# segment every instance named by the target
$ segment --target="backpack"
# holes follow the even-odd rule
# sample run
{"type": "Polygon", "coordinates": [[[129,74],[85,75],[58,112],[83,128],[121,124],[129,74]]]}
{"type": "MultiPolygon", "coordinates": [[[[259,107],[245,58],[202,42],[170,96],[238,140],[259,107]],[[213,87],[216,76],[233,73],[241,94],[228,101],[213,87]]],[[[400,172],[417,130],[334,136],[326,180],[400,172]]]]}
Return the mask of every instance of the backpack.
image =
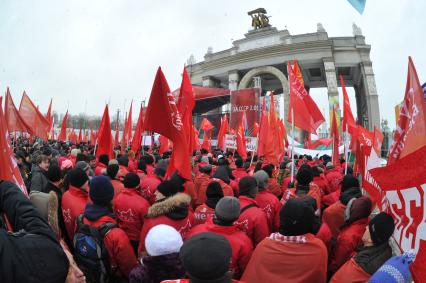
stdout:
{"type": "Polygon", "coordinates": [[[77,217],[77,229],[73,240],[74,252],[75,253],[74,257],[77,264],[86,277],[87,282],[106,283],[111,282],[113,277],[112,275],[108,252],[104,244],[104,237],[114,228],[118,226],[113,223],[105,223],[96,228],[83,223],[83,216],[82,214],[77,217]]]}

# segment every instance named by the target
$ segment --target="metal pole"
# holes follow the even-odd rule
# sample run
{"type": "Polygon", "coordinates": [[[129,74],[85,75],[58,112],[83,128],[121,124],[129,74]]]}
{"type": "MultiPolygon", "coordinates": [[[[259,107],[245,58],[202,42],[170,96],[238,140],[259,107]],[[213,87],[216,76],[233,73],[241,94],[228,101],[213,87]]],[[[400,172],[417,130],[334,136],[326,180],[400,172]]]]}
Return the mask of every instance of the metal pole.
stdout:
{"type": "Polygon", "coordinates": [[[294,165],[295,167],[294,160],[294,138],[295,140],[294,133],[294,111],[292,107],[291,111],[292,123],[292,142],[291,157],[292,161],[291,166],[291,181],[293,184],[294,176],[294,165]]]}
{"type": "Polygon", "coordinates": [[[347,174],[348,160],[348,146],[347,144],[348,132],[346,128],[345,140],[344,142],[345,158],[345,175],[347,174]]]}

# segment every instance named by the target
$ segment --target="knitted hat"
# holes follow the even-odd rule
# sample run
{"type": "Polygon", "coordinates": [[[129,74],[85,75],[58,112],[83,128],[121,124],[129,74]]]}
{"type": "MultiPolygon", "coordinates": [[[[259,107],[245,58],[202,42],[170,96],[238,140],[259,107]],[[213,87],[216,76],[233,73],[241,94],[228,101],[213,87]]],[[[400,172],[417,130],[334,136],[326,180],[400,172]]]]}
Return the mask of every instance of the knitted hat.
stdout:
{"type": "Polygon", "coordinates": [[[415,250],[411,250],[406,252],[402,255],[392,257],[383,264],[371,277],[368,282],[371,283],[380,283],[384,282],[389,283],[408,283],[412,282],[410,270],[410,266],[414,260],[416,256],[415,250]]]}
{"type": "Polygon", "coordinates": [[[263,170],[258,170],[254,175],[255,178],[257,182],[259,190],[262,189],[266,189],[268,186],[269,175],[263,170]]]}
{"type": "Polygon", "coordinates": [[[77,162],[75,167],[78,168],[82,169],[84,171],[88,170],[90,167],[88,163],[84,161],[79,161],[77,162]]]}
{"type": "Polygon", "coordinates": [[[358,179],[356,178],[352,175],[345,175],[341,183],[341,192],[343,192],[351,188],[358,188],[360,187],[358,179]]]}
{"type": "Polygon", "coordinates": [[[119,165],[117,164],[110,164],[109,166],[108,164],[107,171],[107,175],[112,179],[116,178],[117,175],[119,170],[119,165]]]}
{"type": "Polygon", "coordinates": [[[131,172],[125,175],[123,182],[125,188],[137,188],[140,184],[140,179],[138,175],[134,173],[131,172]]]}
{"type": "Polygon", "coordinates": [[[145,246],[147,253],[151,256],[158,256],[175,253],[179,252],[183,244],[182,236],[180,234],[176,229],[168,225],[160,224],[150,229],[147,234],[145,240],[145,246]]]}
{"type": "Polygon", "coordinates": [[[114,189],[109,178],[105,176],[95,176],[97,177],[93,177],[90,183],[90,189],[89,194],[90,198],[94,204],[102,206],[106,206],[110,203],[114,196],[114,189]]]}
{"type": "Polygon", "coordinates": [[[306,186],[310,184],[311,183],[313,179],[313,175],[312,170],[309,170],[305,168],[300,168],[297,173],[296,178],[298,185],[306,186]]]}
{"type": "Polygon", "coordinates": [[[303,235],[307,233],[312,233],[313,231],[315,215],[314,214],[314,209],[305,201],[303,199],[293,198],[294,199],[289,199],[283,207],[280,212],[280,233],[287,236],[296,236],[303,235]]]}
{"type": "Polygon", "coordinates": [[[68,174],[70,184],[75,187],[79,188],[85,184],[89,179],[87,175],[84,171],[79,168],[74,168],[76,169],[72,169],[68,174]]]}
{"type": "Polygon", "coordinates": [[[176,183],[176,181],[167,180],[162,182],[158,185],[157,190],[158,191],[167,198],[168,197],[170,197],[178,193],[178,189],[180,186],[180,184],[176,183]]]}
{"type": "Polygon", "coordinates": [[[374,244],[375,245],[379,245],[388,241],[392,234],[393,234],[395,226],[393,218],[388,214],[384,212],[381,212],[378,214],[373,218],[371,220],[369,224],[369,230],[371,238],[374,244]]]}
{"type": "Polygon", "coordinates": [[[215,216],[219,219],[228,222],[232,222],[238,219],[240,214],[240,204],[238,199],[234,197],[226,196],[222,198],[221,198],[217,204],[215,210],[215,216]]]}
{"type": "Polygon", "coordinates": [[[232,253],[231,247],[228,241],[224,236],[207,232],[205,233],[201,233],[186,240],[180,251],[180,258],[189,277],[196,280],[218,280],[224,278],[228,275],[228,268],[232,253]]]}
{"type": "Polygon", "coordinates": [[[47,173],[48,180],[52,182],[56,182],[60,181],[62,176],[61,171],[59,166],[55,164],[53,164],[49,166],[47,173]]]}
{"type": "Polygon", "coordinates": [[[241,178],[238,185],[239,185],[239,194],[243,196],[247,196],[253,198],[255,198],[257,194],[258,191],[257,182],[255,178],[250,176],[246,176],[242,178],[241,178]]]}

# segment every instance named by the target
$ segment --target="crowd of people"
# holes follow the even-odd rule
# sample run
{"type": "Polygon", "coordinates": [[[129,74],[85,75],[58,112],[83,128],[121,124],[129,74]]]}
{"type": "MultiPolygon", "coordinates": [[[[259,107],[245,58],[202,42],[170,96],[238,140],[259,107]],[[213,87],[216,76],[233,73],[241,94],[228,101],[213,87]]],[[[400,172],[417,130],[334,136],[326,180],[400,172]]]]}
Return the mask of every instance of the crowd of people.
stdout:
{"type": "Polygon", "coordinates": [[[396,255],[389,242],[395,228],[393,217],[384,212],[378,213],[374,202],[360,187],[359,178],[345,160],[332,163],[329,157],[296,156],[294,164],[287,156],[276,166],[261,157],[249,156],[245,161],[233,151],[203,150],[194,152],[192,160],[192,180],[183,179],[178,172],[167,173],[171,152],[159,154],[157,147],[145,147],[139,152],[117,148],[112,159],[107,155],[94,156],[94,145],[59,142],[33,142],[20,138],[13,142],[16,160],[28,192],[29,200],[10,179],[0,182],[0,209],[2,216],[0,235],[0,282],[182,282],[201,283],[244,282],[249,283],[268,282],[410,282],[409,266],[413,260],[414,254],[396,255]]]}

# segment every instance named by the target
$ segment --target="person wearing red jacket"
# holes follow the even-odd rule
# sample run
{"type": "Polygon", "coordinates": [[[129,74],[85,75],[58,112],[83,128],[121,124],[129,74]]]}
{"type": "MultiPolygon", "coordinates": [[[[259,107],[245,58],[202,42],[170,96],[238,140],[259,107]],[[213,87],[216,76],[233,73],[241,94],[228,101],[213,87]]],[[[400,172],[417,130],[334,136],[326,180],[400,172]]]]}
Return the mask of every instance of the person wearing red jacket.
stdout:
{"type": "Polygon", "coordinates": [[[278,182],[278,181],[274,176],[273,174],[274,170],[274,166],[271,164],[269,164],[262,167],[262,169],[267,173],[269,177],[268,184],[268,190],[278,198],[281,198],[282,194],[282,191],[281,186],[278,182]]]}
{"type": "Polygon", "coordinates": [[[114,197],[116,197],[124,188],[124,187],[123,183],[119,180],[117,176],[119,171],[119,165],[115,164],[109,164],[107,168],[107,174],[110,179],[112,185],[114,189],[114,197]]]}
{"type": "Polygon", "coordinates": [[[340,167],[335,168],[333,164],[330,162],[329,161],[326,165],[326,167],[325,176],[329,185],[329,189],[331,193],[332,192],[336,191],[339,187],[341,180],[342,182],[343,176],[343,175],[340,167]]]}
{"type": "Polygon", "coordinates": [[[388,259],[392,257],[392,249],[389,244],[389,240],[393,233],[395,228],[394,220],[390,215],[384,212],[381,212],[372,219],[366,228],[362,238],[363,245],[352,258],[345,263],[333,276],[329,282],[332,283],[346,283],[367,282],[370,278],[388,259]]]}
{"type": "Polygon", "coordinates": [[[155,201],[155,192],[158,186],[163,180],[166,173],[166,171],[162,168],[157,168],[154,170],[154,174],[149,175],[149,174],[146,175],[141,178],[140,192],[143,197],[152,205],[155,201]]]}
{"type": "Polygon", "coordinates": [[[329,188],[327,179],[322,174],[322,168],[318,167],[319,166],[314,166],[313,168],[312,166],[313,176],[313,180],[312,182],[316,184],[319,188],[321,192],[321,197],[330,193],[330,189],[329,188]]]}
{"type": "Polygon", "coordinates": [[[228,269],[234,273],[233,277],[237,279],[241,277],[253,251],[253,244],[246,234],[238,230],[232,223],[237,220],[240,214],[240,207],[238,199],[234,197],[223,197],[216,206],[214,217],[210,219],[204,224],[193,227],[190,232],[186,236],[186,240],[198,234],[205,232],[210,232],[224,236],[230,243],[232,250],[232,258],[228,269]]]}
{"type": "Polygon", "coordinates": [[[146,200],[140,195],[139,188],[140,180],[137,174],[133,173],[128,173],[125,177],[123,182],[124,184],[124,188],[119,195],[114,198],[114,212],[117,217],[119,227],[125,231],[130,240],[136,255],[139,244],[140,232],[144,222],[144,218],[147,213],[150,206],[147,200],[146,200]]]}
{"type": "Polygon", "coordinates": [[[266,237],[270,234],[267,217],[264,211],[260,208],[255,200],[258,191],[257,182],[255,178],[250,176],[246,176],[241,179],[239,183],[239,199],[241,210],[240,215],[238,219],[234,224],[237,228],[246,233],[248,237],[252,240],[253,245],[256,246],[260,242],[266,237]]]}
{"type": "Polygon", "coordinates": [[[153,156],[148,154],[147,154],[143,156],[142,157],[141,159],[145,161],[146,167],[147,175],[151,175],[154,174],[155,169],[154,165],[155,161],[153,156]]]}
{"type": "Polygon", "coordinates": [[[199,174],[196,175],[194,179],[195,191],[197,195],[197,199],[199,196],[199,192],[201,187],[203,183],[207,181],[211,178],[212,166],[209,164],[208,164],[204,166],[199,166],[199,174]]]}
{"type": "Polygon", "coordinates": [[[68,174],[69,182],[69,189],[63,194],[61,202],[62,212],[63,217],[68,239],[73,240],[74,236],[76,220],[79,215],[83,213],[85,207],[89,199],[88,193],[89,187],[89,179],[87,175],[84,171],[79,168],[76,168],[71,170],[68,174]]]}
{"type": "Polygon", "coordinates": [[[206,199],[206,190],[209,183],[214,181],[218,182],[221,186],[223,191],[224,196],[234,196],[234,194],[233,190],[229,184],[230,183],[229,172],[228,173],[229,168],[226,166],[219,166],[211,179],[207,181],[202,184],[198,193],[197,201],[196,201],[195,205],[200,205],[204,203],[206,199]]]}
{"type": "Polygon", "coordinates": [[[368,218],[372,209],[372,203],[369,197],[363,196],[359,198],[353,198],[348,204],[345,210],[345,222],[339,234],[334,248],[330,256],[331,262],[329,266],[329,272],[332,273],[336,272],[345,262],[349,260],[356,248],[361,242],[362,236],[368,223],[368,218]]]}
{"type": "Polygon", "coordinates": [[[212,218],[215,212],[215,209],[216,205],[221,198],[223,198],[223,192],[219,183],[217,182],[211,182],[207,188],[206,195],[207,199],[206,199],[205,203],[197,207],[194,212],[194,225],[202,224],[206,222],[208,219],[212,218]]]}
{"type": "Polygon", "coordinates": [[[280,220],[279,215],[282,205],[276,196],[270,192],[267,188],[268,188],[268,183],[269,177],[267,173],[263,170],[259,170],[254,174],[254,178],[255,178],[258,184],[258,192],[255,199],[260,208],[264,211],[267,217],[270,231],[278,231],[279,226],[280,224],[280,220]]]}
{"type": "MultiPolygon", "coordinates": [[[[83,223],[96,228],[107,222],[117,224],[112,211],[112,202],[114,195],[114,189],[108,177],[104,176],[97,176],[91,180],[89,193],[90,199],[93,203],[88,203],[84,209],[83,218],[83,223]]],[[[124,231],[120,228],[116,227],[111,229],[104,237],[104,244],[109,256],[109,262],[111,266],[111,273],[119,277],[128,278],[130,272],[138,263],[136,256],[131,245],[128,237],[124,231]]]]}
{"type": "Polygon", "coordinates": [[[100,156],[99,154],[98,161],[96,167],[94,171],[94,175],[96,176],[105,175],[109,160],[109,156],[106,154],[101,154],[100,156]]]}
{"type": "Polygon", "coordinates": [[[324,243],[313,235],[315,216],[312,206],[302,199],[290,199],[284,206],[280,213],[280,227],[278,233],[273,233],[258,244],[253,253],[251,258],[241,279],[243,282],[252,283],[264,282],[271,283],[291,282],[306,283],[316,282],[317,283],[325,283],[327,278],[327,251],[324,243]]]}
{"type": "Polygon", "coordinates": [[[174,181],[163,181],[157,188],[155,193],[156,197],[156,201],[149,209],[144,222],[140,235],[139,254],[142,254],[145,250],[145,239],[146,235],[151,228],[159,224],[165,224],[174,227],[182,236],[184,238],[186,233],[190,230],[194,223],[194,216],[192,211],[189,206],[190,206],[191,198],[187,194],[178,192],[182,185],[174,181]]]}
{"type": "Polygon", "coordinates": [[[246,176],[248,176],[247,170],[243,167],[244,163],[242,158],[238,157],[235,161],[236,169],[233,170],[232,173],[235,178],[235,181],[238,183],[240,179],[246,176]]]}

